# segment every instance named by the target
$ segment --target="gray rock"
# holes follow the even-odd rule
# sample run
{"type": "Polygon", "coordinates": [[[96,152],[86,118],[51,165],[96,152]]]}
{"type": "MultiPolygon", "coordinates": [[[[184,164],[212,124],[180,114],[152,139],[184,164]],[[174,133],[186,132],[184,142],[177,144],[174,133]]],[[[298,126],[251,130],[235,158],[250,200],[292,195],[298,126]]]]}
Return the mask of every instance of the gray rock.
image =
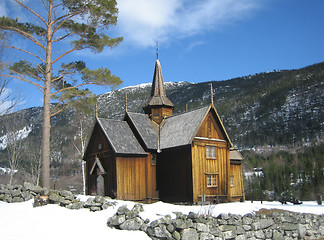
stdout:
{"type": "Polygon", "coordinates": [[[244,225],[242,226],[245,231],[250,231],[251,229],[251,225],[244,225]]]}
{"type": "Polygon", "coordinates": [[[10,193],[13,198],[16,197],[20,197],[21,195],[21,194],[20,190],[16,189],[14,189],[10,191],[10,193]]]}
{"type": "Polygon", "coordinates": [[[60,191],[59,195],[60,193],[60,197],[61,196],[67,200],[68,200],[72,201],[75,197],[73,193],[69,191],[65,190],[61,191],[60,191]]]}
{"type": "Polygon", "coordinates": [[[254,231],[260,230],[261,229],[260,222],[253,222],[251,225],[251,229],[254,231]]]}
{"type": "Polygon", "coordinates": [[[252,218],[248,217],[243,217],[242,222],[244,225],[251,225],[253,221],[252,218]]]}
{"type": "Polygon", "coordinates": [[[89,208],[91,212],[101,211],[102,210],[101,207],[93,207],[95,206],[89,208]]]}
{"type": "Polygon", "coordinates": [[[96,203],[99,203],[104,204],[106,201],[104,197],[102,196],[97,196],[94,198],[94,202],[96,203]]]}
{"type": "Polygon", "coordinates": [[[166,226],[168,231],[171,233],[173,233],[175,230],[175,228],[173,224],[169,224],[166,226]]]}
{"type": "Polygon", "coordinates": [[[178,229],[182,229],[191,228],[193,227],[193,223],[191,219],[177,219],[173,221],[174,226],[178,229]]]}
{"type": "Polygon", "coordinates": [[[217,218],[225,220],[228,220],[230,218],[228,214],[224,213],[223,213],[219,214],[219,216],[217,218]]]}
{"type": "Polygon", "coordinates": [[[49,198],[50,203],[58,204],[64,200],[65,199],[56,193],[54,192],[50,194],[48,198],[49,198]]]}
{"type": "Polygon", "coordinates": [[[210,234],[205,232],[201,232],[200,234],[199,232],[199,240],[213,240],[216,238],[214,236],[210,234]]]}
{"type": "Polygon", "coordinates": [[[306,232],[307,230],[305,225],[300,224],[299,223],[297,227],[298,231],[298,237],[300,238],[304,238],[306,236],[306,232]]]}
{"type": "Polygon", "coordinates": [[[12,203],[23,202],[24,202],[24,199],[21,197],[13,197],[12,199],[12,203]]]}
{"type": "Polygon", "coordinates": [[[260,221],[259,221],[261,229],[265,229],[268,228],[274,224],[274,222],[271,218],[269,219],[260,219],[260,221]]]}
{"type": "Polygon", "coordinates": [[[259,231],[255,231],[255,233],[254,233],[256,238],[259,239],[265,239],[265,236],[263,231],[261,230],[257,230],[259,231]]]}
{"type": "Polygon", "coordinates": [[[239,235],[235,237],[235,240],[246,240],[247,238],[246,239],[245,235],[239,235]]]}
{"type": "Polygon", "coordinates": [[[139,230],[142,226],[144,223],[144,222],[141,218],[137,217],[136,218],[128,219],[123,222],[120,226],[120,229],[125,230],[139,230]]]}
{"type": "Polygon", "coordinates": [[[111,227],[112,226],[118,226],[124,222],[126,220],[125,215],[118,215],[116,214],[112,216],[112,217],[108,219],[107,224],[107,225],[111,227]]]}
{"type": "Polygon", "coordinates": [[[281,227],[283,230],[288,231],[293,231],[297,230],[297,225],[292,223],[284,222],[281,227]]]}
{"type": "Polygon", "coordinates": [[[60,202],[60,206],[65,207],[68,205],[69,205],[73,202],[72,201],[65,199],[60,202]]]}
{"type": "Polygon", "coordinates": [[[196,226],[197,233],[198,232],[204,232],[208,233],[209,231],[209,227],[205,224],[201,223],[197,223],[196,226]]]}
{"type": "Polygon", "coordinates": [[[154,236],[159,237],[157,238],[161,238],[172,239],[172,237],[171,233],[167,230],[165,225],[161,225],[159,226],[154,228],[154,236]]]}
{"type": "Polygon", "coordinates": [[[182,229],[180,233],[181,237],[181,239],[192,240],[197,240],[199,239],[199,235],[196,230],[195,230],[192,228],[185,228],[187,229],[182,229]]]}
{"type": "Polygon", "coordinates": [[[227,231],[223,232],[224,239],[232,239],[236,237],[237,235],[235,231],[233,230],[229,230],[231,231],[227,231]]]}
{"type": "Polygon", "coordinates": [[[73,203],[69,208],[75,210],[77,210],[83,208],[84,203],[80,202],[75,202],[77,203],[73,203]]]}
{"type": "Polygon", "coordinates": [[[122,206],[118,208],[117,213],[119,215],[125,215],[131,211],[127,208],[127,206],[126,205],[122,205],[122,206]]]}
{"type": "Polygon", "coordinates": [[[138,203],[134,205],[131,211],[135,213],[136,213],[137,216],[139,213],[144,211],[143,205],[142,204],[138,204],[138,203]]]}
{"type": "Polygon", "coordinates": [[[27,201],[33,198],[32,194],[28,193],[30,192],[24,191],[20,193],[22,194],[21,195],[24,200],[27,201]]]}
{"type": "Polygon", "coordinates": [[[284,240],[283,234],[277,230],[274,230],[272,235],[273,237],[273,239],[280,240],[284,240]]]}
{"type": "Polygon", "coordinates": [[[180,240],[181,238],[181,236],[179,232],[178,231],[174,231],[172,234],[172,237],[176,240],[180,240]]]}
{"type": "Polygon", "coordinates": [[[220,227],[219,225],[219,229],[223,232],[230,231],[235,231],[236,229],[237,228],[233,225],[222,225],[220,227]]]}

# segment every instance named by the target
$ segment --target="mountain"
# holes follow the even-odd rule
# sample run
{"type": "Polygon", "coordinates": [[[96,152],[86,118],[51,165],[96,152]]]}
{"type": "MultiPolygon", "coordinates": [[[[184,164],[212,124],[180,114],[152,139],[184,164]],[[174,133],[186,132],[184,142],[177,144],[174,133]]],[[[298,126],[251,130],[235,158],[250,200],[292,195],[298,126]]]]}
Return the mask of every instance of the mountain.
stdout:
{"type": "MultiPolygon", "coordinates": [[[[213,86],[214,103],[234,144],[241,148],[247,148],[267,146],[297,146],[323,140],[324,124],[324,114],[322,110],[324,106],[324,62],[304,68],[296,70],[267,72],[229,80],[198,83],[181,82],[177,83],[166,83],[166,89],[168,97],[175,105],[175,113],[184,112],[187,104],[189,111],[210,104],[210,82],[213,86]]],[[[128,111],[140,112],[150,93],[151,84],[142,84],[137,86],[129,87],[103,94],[99,98],[99,117],[121,118],[125,110],[125,94],[127,93],[128,111]]]]}
{"type": "MultiPolygon", "coordinates": [[[[228,80],[197,83],[182,82],[174,83],[169,82],[165,83],[168,98],[175,104],[174,114],[192,110],[208,105],[211,101],[210,84],[212,83],[213,89],[214,103],[219,114],[232,141],[238,148],[247,150],[256,149],[263,152],[284,149],[296,152],[299,148],[323,141],[324,125],[324,62],[299,69],[268,72],[228,80]]],[[[75,147],[80,147],[80,123],[83,122],[82,129],[91,129],[94,117],[85,116],[73,109],[68,109],[52,118],[52,168],[56,170],[55,174],[75,175],[79,173],[79,157],[75,147]],[[70,167],[61,167],[68,162],[70,167]]],[[[150,96],[151,83],[147,83],[115,90],[98,96],[98,112],[100,117],[119,119],[123,117],[125,111],[126,93],[128,111],[137,112],[143,112],[142,108],[150,96]]],[[[22,136],[24,142],[33,142],[39,149],[42,120],[42,108],[28,108],[15,113],[0,117],[0,167],[8,166],[5,154],[6,148],[6,135],[5,122],[10,124],[24,118],[22,126],[18,130],[27,129],[28,133],[22,136]]],[[[28,159],[28,153],[24,159],[28,159]]]]}

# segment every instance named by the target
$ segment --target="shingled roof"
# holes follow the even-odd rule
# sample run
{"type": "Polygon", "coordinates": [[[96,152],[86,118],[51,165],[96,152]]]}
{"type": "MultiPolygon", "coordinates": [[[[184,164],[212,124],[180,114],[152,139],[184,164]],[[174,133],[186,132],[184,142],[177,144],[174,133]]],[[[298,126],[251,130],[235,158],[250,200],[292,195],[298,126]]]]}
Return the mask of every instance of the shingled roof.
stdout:
{"type": "Polygon", "coordinates": [[[147,149],[156,150],[158,147],[158,126],[153,123],[146,114],[137,113],[127,112],[126,117],[128,116],[131,122],[134,126],[137,132],[140,136],[144,143],[147,149]]]}
{"type": "Polygon", "coordinates": [[[166,97],[166,94],[163,79],[161,66],[159,60],[157,59],[156,61],[155,68],[152,85],[151,94],[149,99],[145,107],[144,106],[144,110],[153,106],[161,106],[174,107],[173,103],[166,97]]]}
{"type": "Polygon", "coordinates": [[[141,146],[135,137],[133,133],[127,123],[127,122],[123,121],[106,119],[102,118],[98,118],[97,120],[99,124],[104,132],[108,140],[116,154],[139,155],[148,155],[141,146]]]}
{"type": "Polygon", "coordinates": [[[208,106],[196,110],[175,116],[166,119],[162,127],[160,135],[160,148],[163,149],[181,146],[191,144],[192,141],[208,111],[210,107],[208,106]]]}

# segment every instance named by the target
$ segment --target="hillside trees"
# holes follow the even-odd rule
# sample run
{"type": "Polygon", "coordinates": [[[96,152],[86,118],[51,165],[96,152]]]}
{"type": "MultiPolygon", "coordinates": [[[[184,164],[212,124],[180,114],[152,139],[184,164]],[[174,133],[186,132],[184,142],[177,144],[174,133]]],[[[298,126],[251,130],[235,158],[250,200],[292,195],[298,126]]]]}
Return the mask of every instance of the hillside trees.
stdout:
{"type": "Polygon", "coordinates": [[[62,62],[70,58],[73,52],[86,49],[99,54],[106,47],[115,47],[122,41],[122,37],[112,38],[106,35],[106,30],[117,23],[117,9],[115,0],[42,0],[32,1],[14,0],[23,11],[28,22],[22,22],[18,20],[17,16],[0,18],[0,29],[10,33],[15,36],[13,44],[4,43],[3,47],[14,50],[19,57],[17,62],[13,63],[4,77],[12,77],[31,84],[41,91],[44,97],[43,108],[42,143],[42,186],[50,188],[50,118],[69,106],[77,106],[89,104],[89,99],[93,100],[94,98],[90,91],[83,86],[93,84],[104,86],[118,86],[121,82],[120,78],[113,76],[107,68],[101,68],[93,70],[87,68],[85,62],[79,60],[67,62],[62,62]],[[18,40],[22,40],[27,44],[20,46],[18,40]],[[66,44],[69,39],[70,45],[66,44]]]}

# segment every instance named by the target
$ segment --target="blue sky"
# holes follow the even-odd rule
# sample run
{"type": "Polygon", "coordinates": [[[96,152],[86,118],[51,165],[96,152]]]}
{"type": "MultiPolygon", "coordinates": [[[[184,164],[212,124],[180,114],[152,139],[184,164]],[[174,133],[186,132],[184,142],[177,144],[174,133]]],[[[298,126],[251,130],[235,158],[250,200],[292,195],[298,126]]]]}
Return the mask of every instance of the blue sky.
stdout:
{"type": "MultiPolygon", "coordinates": [[[[299,68],[324,61],[324,0],[198,0],[117,0],[119,9],[118,25],[110,30],[109,34],[113,36],[123,36],[124,40],[119,46],[113,49],[107,49],[99,54],[93,54],[87,51],[79,52],[73,55],[73,59],[85,60],[90,68],[108,67],[112,73],[120,77],[124,81],[120,87],[124,87],[152,81],[156,54],[156,41],[159,41],[159,56],[165,81],[179,82],[177,81],[199,82],[228,79],[267,71],[299,68]]],[[[42,97],[36,88],[14,81],[11,85],[11,90],[20,92],[24,99],[23,107],[42,106],[42,97]]],[[[8,0],[0,0],[0,15],[13,15],[19,13],[8,0]]],[[[90,89],[99,94],[110,91],[110,88],[94,87],[90,89]]]]}

